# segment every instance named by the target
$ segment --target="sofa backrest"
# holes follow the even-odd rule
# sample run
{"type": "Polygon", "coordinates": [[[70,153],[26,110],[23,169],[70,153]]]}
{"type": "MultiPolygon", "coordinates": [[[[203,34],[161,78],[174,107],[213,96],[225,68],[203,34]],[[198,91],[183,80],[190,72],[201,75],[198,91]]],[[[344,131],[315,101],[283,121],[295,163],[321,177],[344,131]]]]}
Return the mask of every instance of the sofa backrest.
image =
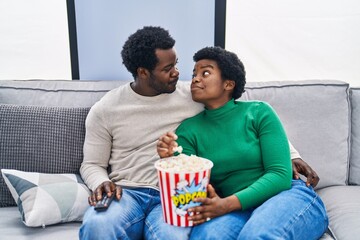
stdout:
{"type": "Polygon", "coordinates": [[[76,80],[72,81],[68,80],[28,80],[24,81],[16,80],[2,80],[0,83],[0,103],[6,104],[25,105],[50,106],[69,107],[90,107],[103,96],[106,92],[123,84],[130,81],[80,81],[76,80]]]}
{"type": "Polygon", "coordinates": [[[317,188],[321,188],[334,185],[345,185],[348,180],[348,168],[350,153],[350,132],[351,126],[349,96],[349,84],[339,81],[315,80],[302,81],[247,83],[245,92],[241,99],[254,99],[266,101],[272,105],[280,117],[285,127],[290,141],[299,152],[303,159],[310,164],[319,175],[320,181],[317,188]]]}
{"type": "Polygon", "coordinates": [[[352,142],[351,147],[350,169],[349,184],[358,185],[360,185],[360,88],[352,88],[350,92],[351,103],[352,109],[352,126],[351,133],[352,131],[351,137],[352,135],[351,142],[352,142]]]}
{"type": "MultiPolygon", "coordinates": [[[[85,121],[89,108],[34,106],[15,105],[7,104],[0,104],[0,169],[14,169],[29,172],[52,173],[79,173],[79,169],[83,158],[83,146],[85,134],[85,121]]],[[[2,176],[0,174],[0,207],[10,206],[14,206],[15,202],[12,197],[8,189],[2,176]]]]}
{"type": "MultiPolygon", "coordinates": [[[[267,101],[272,105],[282,120],[291,142],[300,153],[303,159],[311,165],[317,172],[321,179],[317,188],[335,185],[345,185],[348,180],[348,170],[350,154],[350,105],[349,86],[346,82],[334,81],[316,80],[312,81],[303,81],[247,83],[246,90],[241,99],[248,100],[252,99],[267,101]]],[[[59,134],[38,131],[37,141],[43,141],[48,138],[48,133],[53,137],[52,141],[69,142],[74,138],[81,136],[77,143],[83,144],[84,128],[75,136],[73,131],[61,131],[68,118],[65,114],[69,114],[76,129],[77,124],[83,125],[88,109],[108,91],[128,82],[124,81],[0,81],[0,102],[1,108],[0,127],[7,131],[9,127],[4,124],[5,119],[14,131],[24,124],[20,121],[16,121],[19,113],[22,119],[28,117],[36,119],[33,126],[37,127],[36,123],[42,121],[55,123],[53,130],[59,134]],[[8,111],[6,104],[11,104],[12,113],[8,111]],[[37,114],[31,114],[36,110],[37,114]]],[[[2,147],[0,155],[0,168],[13,168],[25,171],[37,171],[53,173],[68,172],[77,172],[82,157],[81,153],[82,147],[78,146],[68,152],[61,150],[58,156],[42,154],[41,151],[31,155],[31,150],[27,152],[20,146],[27,146],[20,142],[12,143],[5,137],[11,137],[2,134],[0,141],[2,147]],[[58,169],[57,159],[66,157],[75,164],[66,169],[58,169]],[[42,165],[33,167],[30,163],[42,156],[42,165]],[[80,153],[73,154],[80,149],[80,153]],[[18,153],[17,148],[22,149],[18,153]],[[67,153],[69,156],[61,155],[67,153]],[[46,158],[49,162],[45,164],[46,158]]],[[[360,89],[354,89],[351,96],[353,100],[358,100],[352,105],[353,115],[353,140],[354,145],[360,146],[360,126],[359,122],[360,114],[360,89]]],[[[353,147],[351,152],[353,161],[351,161],[352,168],[349,183],[360,184],[360,148],[353,147]]],[[[6,187],[0,178],[0,206],[14,204],[6,187]]],[[[37,134],[37,129],[27,128],[30,134],[37,134]]],[[[15,137],[21,141],[21,132],[17,132],[15,137]]],[[[71,145],[64,145],[64,149],[70,149],[71,145]]],[[[51,154],[52,150],[46,152],[51,154]]],[[[35,141],[32,146],[36,146],[35,141]]]]}
{"type": "MultiPolygon", "coordinates": [[[[51,173],[78,173],[83,154],[83,145],[85,133],[85,119],[91,106],[110,90],[126,83],[125,81],[57,81],[47,80],[10,81],[0,81],[0,169],[13,169],[32,172],[51,173]]],[[[1,175],[0,176],[0,207],[12,206],[16,205],[1,175]]]]}

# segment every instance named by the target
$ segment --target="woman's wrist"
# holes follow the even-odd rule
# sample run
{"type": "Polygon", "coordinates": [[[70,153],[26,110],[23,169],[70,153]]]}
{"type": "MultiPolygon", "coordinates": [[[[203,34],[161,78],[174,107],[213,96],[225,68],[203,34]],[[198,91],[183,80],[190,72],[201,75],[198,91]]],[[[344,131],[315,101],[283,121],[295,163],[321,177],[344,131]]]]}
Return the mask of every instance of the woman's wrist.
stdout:
{"type": "Polygon", "coordinates": [[[227,212],[231,212],[237,210],[241,210],[242,208],[241,204],[239,200],[235,195],[231,195],[231,196],[225,198],[226,202],[226,206],[227,212]]]}

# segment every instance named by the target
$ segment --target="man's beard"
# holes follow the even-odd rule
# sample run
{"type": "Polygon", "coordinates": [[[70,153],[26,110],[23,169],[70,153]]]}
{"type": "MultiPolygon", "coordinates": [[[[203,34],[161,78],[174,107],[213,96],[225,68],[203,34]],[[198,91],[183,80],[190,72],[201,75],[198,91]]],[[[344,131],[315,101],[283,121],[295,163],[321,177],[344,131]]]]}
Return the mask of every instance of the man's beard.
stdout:
{"type": "Polygon", "coordinates": [[[157,81],[156,82],[156,77],[151,73],[150,72],[149,85],[150,87],[160,94],[165,93],[171,93],[175,91],[176,87],[172,87],[170,88],[171,85],[157,81]]]}

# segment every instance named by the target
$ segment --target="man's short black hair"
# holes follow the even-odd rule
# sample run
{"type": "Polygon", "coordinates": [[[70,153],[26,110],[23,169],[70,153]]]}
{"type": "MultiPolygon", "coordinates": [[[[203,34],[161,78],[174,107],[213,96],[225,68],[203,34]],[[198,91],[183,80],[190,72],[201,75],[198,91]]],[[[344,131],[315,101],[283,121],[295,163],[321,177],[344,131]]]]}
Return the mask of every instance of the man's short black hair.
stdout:
{"type": "Polygon", "coordinates": [[[235,100],[240,97],[244,91],[245,83],[246,85],[246,80],[245,76],[246,74],[245,69],[243,64],[236,54],[219,47],[205,47],[194,54],[193,59],[196,62],[200,60],[207,59],[216,61],[218,66],[221,71],[221,76],[224,81],[226,79],[235,81],[235,87],[232,96],[235,100]]]}
{"type": "Polygon", "coordinates": [[[153,70],[158,62],[158,60],[155,54],[155,49],[161,49],[165,50],[173,48],[175,44],[175,40],[171,36],[168,31],[160,27],[150,26],[146,26],[141,29],[139,29],[129,37],[125,43],[121,52],[123,63],[127,69],[132,75],[136,79],[137,74],[137,70],[139,67],[143,67],[151,71],[153,70]]]}

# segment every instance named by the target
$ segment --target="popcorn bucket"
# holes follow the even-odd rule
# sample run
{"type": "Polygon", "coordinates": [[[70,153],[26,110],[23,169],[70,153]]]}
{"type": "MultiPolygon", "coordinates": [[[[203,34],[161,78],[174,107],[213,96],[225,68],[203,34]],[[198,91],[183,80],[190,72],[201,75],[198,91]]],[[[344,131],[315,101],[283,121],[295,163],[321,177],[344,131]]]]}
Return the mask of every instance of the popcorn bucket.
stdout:
{"type": "Polygon", "coordinates": [[[209,160],[194,156],[179,155],[181,156],[161,159],[156,162],[155,165],[158,175],[163,216],[165,222],[174,226],[185,227],[193,226],[193,222],[188,220],[189,214],[187,210],[192,207],[198,206],[201,204],[193,201],[193,199],[199,197],[203,198],[207,197],[207,186],[209,182],[211,169],[213,167],[213,163],[209,160]],[[174,167],[175,163],[179,158],[183,158],[183,162],[194,162],[196,160],[198,165],[196,167],[192,166],[184,167],[178,165],[174,167]]]}

